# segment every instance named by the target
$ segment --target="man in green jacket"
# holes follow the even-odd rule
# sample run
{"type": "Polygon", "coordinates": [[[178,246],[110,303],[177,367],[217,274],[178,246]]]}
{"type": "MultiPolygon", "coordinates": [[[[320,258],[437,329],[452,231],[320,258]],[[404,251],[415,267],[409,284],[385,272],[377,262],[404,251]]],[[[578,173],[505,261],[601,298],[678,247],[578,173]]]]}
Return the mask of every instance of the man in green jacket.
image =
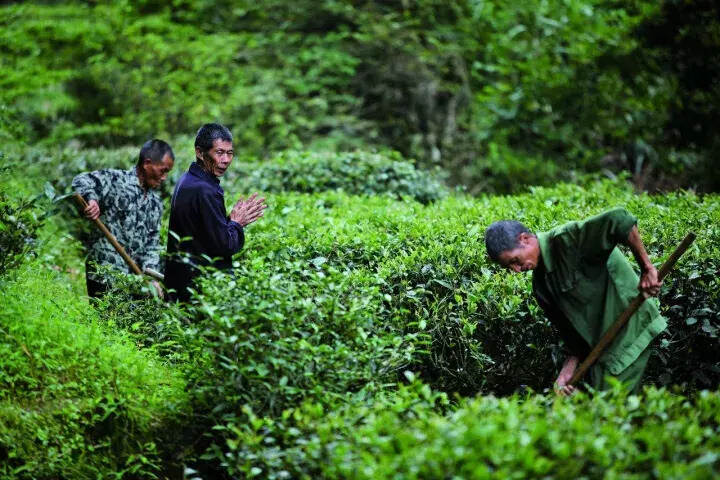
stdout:
{"type": "MultiPolygon", "coordinates": [[[[493,261],[514,272],[533,270],[533,294],[549,319],[559,331],[569,353],[556,381],[556,391],[562,395],[571,394],[576,388],[567,384],[579,363],[598,342],[604,333],[640,291],[646,297],[657,296],[661,285],[656,268],[651,263],[637,229],[637,219],[624,209],[617,208],[578,222],[571,222],[534,236],[521,222],[504,220],[493,223],[484,234],[488,254],[493,261]],[[620,244],[628,245],[640,268],[641,276],[639,280],[625,256],[616,247],[620,244]]],[[[649,344],[666,326],[666,319],[659,314],[657,299],[652,299],[644,303],[591,369],[589,383],[596,389],[608,388],[606,377],[612,376],[624,382],[634,391],[638,388],[650,354],[649,344]]]]}

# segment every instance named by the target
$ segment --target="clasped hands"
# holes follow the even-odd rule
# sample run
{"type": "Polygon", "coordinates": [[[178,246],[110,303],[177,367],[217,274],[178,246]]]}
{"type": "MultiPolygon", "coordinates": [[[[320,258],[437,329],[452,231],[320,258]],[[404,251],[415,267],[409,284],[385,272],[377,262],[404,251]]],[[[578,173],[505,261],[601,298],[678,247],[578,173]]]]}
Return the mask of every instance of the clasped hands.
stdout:
{"type": "Polygon", "coordinates": [[[246,199],[240,198],[233,207],[230,214],[230,219],[244,227],[255,221],[263,216],[265,207],[267,208],[264,197],[257,197],[257,193],[254,193],[246,199]]]}

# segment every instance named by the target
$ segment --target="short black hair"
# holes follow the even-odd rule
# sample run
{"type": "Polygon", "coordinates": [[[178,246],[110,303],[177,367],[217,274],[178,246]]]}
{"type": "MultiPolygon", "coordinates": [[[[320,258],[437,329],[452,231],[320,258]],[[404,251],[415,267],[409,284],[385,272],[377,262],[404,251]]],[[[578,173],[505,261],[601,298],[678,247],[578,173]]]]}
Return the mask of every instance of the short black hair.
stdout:
{"type": "Polygon", "coordinates": [[[152,163],[160,163],[166,154],[169,154],[172,160],[176,160],[174,154],[169,144],[162,140],[157,139],[153,139],[144,143],[140,150],[137,166],[141,166],[145,159],[150,159],[152,163]]]}
{"type": "Polygon", "coordinates": [[[499,262],[499,256],[505,251],[512,250],[518,247],[518,236],[522,233],[532,233],[522,223],[512,220],[501,220],[493,223],[488,227],[485,233],[485,244],[487,252],[492,261],[499,262]]]}
{"type": "Polygon", "coordinates": [[[224,141],[232,142],[233,138],[229,129],[223,125],[215,123],[205,124],[198,130],[195,141],[195,147],[201,149],[201,151],[206,152],[212,148],[215,140],[220,139],[224,141]]]}

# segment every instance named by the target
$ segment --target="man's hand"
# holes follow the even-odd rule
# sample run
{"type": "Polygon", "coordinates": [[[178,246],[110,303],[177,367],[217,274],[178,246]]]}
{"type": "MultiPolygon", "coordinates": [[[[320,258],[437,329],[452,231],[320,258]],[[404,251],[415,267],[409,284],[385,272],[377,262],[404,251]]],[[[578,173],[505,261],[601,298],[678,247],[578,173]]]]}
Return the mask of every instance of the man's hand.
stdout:
{"type": "Polygon", "coordinates": [[[629,234],[627,242],[642,272],[639,284],[638,289],[645,298],[658,295],[662,284],[658,277],[658,272],[650,260],[646,252],[645,248],[638,231],[637,226],[633,226],[629,234]]]}
{"type": "Polygon", "coordinates": [[[554,388],[556,393],[561,396],[568,396],[572,394],[576,391],[576,387],[568,384],[579,363],[578,357],[570,356],[566,360],[555,382],[555,386],[554,388]]]}
{"type": "Polygon", "coordinates": [[[240,198],[233,208],[230,214],[230,220],[238,223],[244,227],[255,221],[259,218],[263,216],[265,207],[267,208],[264,197],[257,198],[257,193],[253,193],[246,201],[240,198]]]}
{"type": "Polygon", "coordinates": [[[651,296],[656,296],[659,294],[662,283],[658,277],[658,271],[654,266],[650,265],[647,269],[642,272],[638,288],[639,291],[647,298],[651,296]]]}
{"type": "Polygon", "coordinates": [[[96,200],[90,200],[87,207],[85,208],[83,212],[86,218],[93,220],[99,218],[100,213],[100,209],[98,204],[96,200]]]}

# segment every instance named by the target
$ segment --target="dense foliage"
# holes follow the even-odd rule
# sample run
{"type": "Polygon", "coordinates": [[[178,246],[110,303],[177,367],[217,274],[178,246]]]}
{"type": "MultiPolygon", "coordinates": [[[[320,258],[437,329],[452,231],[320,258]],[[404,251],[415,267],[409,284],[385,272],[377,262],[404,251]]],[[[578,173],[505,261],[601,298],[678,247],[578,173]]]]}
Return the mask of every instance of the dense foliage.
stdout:
{"type": "Polygon", "coordinates": [[[0,313],[0,438],[0,475],[4,478],[150,478],[157,473],[172,471],[180,418],[188,409],[183,377],[166,367],[151,355],[138,351],[123,333],[102,328],[93,310],[64,284],[67,280],[57,272],[35,261],[26,264],[13,274],[13,279],[2,281],[2,309],[0,313]]]}
{"type": "Polygon", "coordinates": [[[717,189],[718,177],[711,162],[719,147],[710,125],[717,123],[717,7],[710,1],[585,0],[348,2],[344,1],[123,0],[119,1],[5,2],[0,8],[0,308],[0,477],[11,479],[439,478],[712,478],[720,473],[720,362],[720,196],[689,190],[651,196],[632,189],[681,185],[717,189]],[[494,220],[514,217],[537,232],[617,206],[633,212],[649,254],[658,265],[690,230],[699,236],[661,288],[660,304],[670,326],[655,341],[642,393],[630,396],[620,387],[561,400],[550,388],[563,360],[562,342],[530,295],[530,276],[510,274],[489,263],[483,244],[484,229],[494,220]],[[166,206],[160,239],[166,240],[170,191],[194,158],[193,133],[201,123],[216,120],[231,126],[238,156],[222,182],[228,204],[257,190],[268,199],[266,216],[246,229],[246,247],[234,257],[232,272],[206,271],[190,304],[165,305],[141,277],[116,276],[114,289],[100,301],[85,299],[82,239],[91,227],[64,196],[77,172],[105,168],[132,168],[141,142],[155,136],[171,141],[177,165],[160,192],[166,206]]]}
{"type": "Polygon", "coordinates": [[[239,149],[264,158],[284,149],[351,148],[380,143],[428,165],[448,166],[454,182],[468,185],[472,191],[513,190],[521,186],[572,178],[572,170],[630,170],[637,184],[649,188],[679,184],[716,188],[718,180],[711,162],[718,148],[711,126],[718,122],[717,62],[711,60],[719,48],[717,10],[713,2],[583,0],[455,2],[436,1],[351,3],[339,0],[284,2],[273,0],[238,2],[188,0],[169,3],[149,1],[135,2],[12,3],[0,8],[0,63],[5,74],[0,81],[0,138],[51,142],[80,141],[89,145],[138,143],[150,136],[190,135],[206,119],[219,119],[234,129],[239,149]]]}
{"type": "Polygon", "coordinates": [[[345,418],[334,417],[326,423],[345,433],[338,442],[334,429],[322,429],[311,448],[326,449],[331,461],[321,469],[327,477],[360,479],[393,478],[400,472],[407,479],[447,478],[449,471],[456,478],[478,479],[537,478],[712,478],[717,475],[718,428],[720,405],[717,396],[704,392],[692,400],[660,390],[648,389],[642,397],[618,395],[613,391],[590,398],[582,396],[570,402],[553,401],[542,396],[498,398],[487,396],[464,402],[446,418],[427,414],[427,405],[397,402],[345,418]]]}
{"type": "Polygon", "coordinates": [[[208,276],[191,314],[194,320],[192,348],[202,366],[192,380],[197,410],[215,427],[208,456],[237,475],[290,469],[294,475],[316,471],[318,459],[309,458],[300,446],[314,439],[317,417],[363,398],[362,405],[389,386],[404,382],[406,369],[416,371],[434,391],[507,394],[520,390],[545,391],[553,381],[562,359],[559,340],[529,295],[529,278],[498,272],[489,265],[481,246],[483,226],[498,217],[517,217],[538,230],[621,203],[640,216],[640,227],[653,259],[666,256],[690,228],[701,234],[696,245],[667,282],[660,299],[671,324],[655,346],[658,351],[648,371],[648,383],[681,385],[687,391],[718,386],[718,295],[716,254],[718,199],[684,194],[661,197],[637,196],[620,184],[601,182],[579,187],[538,188],[526,196],[478,199],[451,196],[426,207],[411,201],[399,202],[386,197],[359,197],[336,193],[308,195],[282,194],[270,196],[273,206],[264,220],[253,227],[250,243],[239,258],[233,277],[220,274],[208,276]]]}
{"type": "MultiPolygon", "coordinates": [[[[288,151],[263,163],[242,165],[236,168],[240,178],[237,187],[245,191],[281,192],[288,191],[311,193],[332,190],[341,190],[350,194],[366,195],[387,194],[399,199],[408,198],[427,203],[446,196],[447,190],[438,179],[424,171],[416,169],[414,165],[406,161],[396,152],[385,154],[373,154],[359,151],[337,154],[329,152],[298,152],[288,151]]],[[[436,170],[436,177],[440,174],[436,170]]]]}
{"type": "MultiPolygon", "coordinates": [[[[128,335],[149,359],[158,358],[188,382],[188,414],[183,413],[183,397],[146,385],[128,396],[121,390],[109,397],[107,380],[122,375],[130,389],[141,388],[113,360],[97,357],[98,365],[73,364],[68,358],[92,359],[73,345],[74,358],[45,356],[47,368],[84,372],[90,367],[98,377],[83,374],[84,382],[44,375],[45,383],[17,383],[13,378],[37,378],[39,372],[22,349],[6,357],[4,372],[26,372],[11,375],[13,395],[6,400],[9,421],[4,424],[5,455],[41,477],[72,468],[51,452],[60,451],[33,435],[41,421],[60,443],[72,437],[64,458],[75,458],[88,448],[79,423],[61,435],[55,423],[31,416],[23,398],[35,398],[34,391],[73,399],[69,418],[89,418],[78,412],[95,405],[122,424],[133,430],[131,443],[118,442],[119,427],[114,424],[95,432],[109,447],[95,451],[81,477],[93,471],[114,471],[129,476],[172,471],[180,461],[191,464],[201,477],[231,476],[336,475],[344,462],[326,465],[328,454],[344,456],[344,446],[358,437],[345,424],[379,428],[366,419],[369,412],[396,412],[400,418],[424,418],[434,424],[457,409],[436,392],[500,394],[548,388],[561,362],[559,340],[529,295],[529,277],[501,272],[489,264],[481,244],[484,227],[496,218],[518,218],[537,230],[621,204],[636,214],[650,255],[659,261],[691,229],[700,235],[664,288],[660,298],[671,325],[656,345],[647,380],[658,385],[680,385],[687,392],[718,386],[718,317],[717,252],[720,205],[716,197],[681,193],[659,196],[637,195],[621,181],[585,181],[583,186],[562,185],[512,197],[472,197],[444,194],[425,206],[409,196],[386,195],[398,186],[377,181],[388,166],[425,186],[427,179],[396,155],[389,157],[361,153],[336,155],[289,152],[276,160],[245,170],[246,163],[236,163],[237,172],[223,182],[229,200],[253,186],[264,187],[271,206],[265,218],[250,228],[246,249],[237,257],[234,275],[209,272],[194,303],[182,309],[167,309],[153,299],[139,301],[122,281],[118,291],[95,305],[100,321],[85,318],[87,307],[67,289],[46,287],[64,278],[33,261],[6,279],[2,295],[12,300],[1,316],[11,352],[16,338],[32,353],[35,339],[75,332],[121,332],[116,349],[128,348],[121,336],[128,335]],[[53,311],[75,312],[58,327],[52,320],[36,333],[26,333],[29,307],[42,318],[54,318],[53,311]],[[327,184],[337,167],[356,180],[342,184],[327,184]],[[411,370],[427,384],[404,388],[411,370]],[[157,440],[176,427],[184,430],[170,442],[157,440]],[[313,186],[314,193],[286,192],[296,185],[313,186]],[[165,413],[147,424],[157,401],[165,413]],[[38,288],[43,288],[46,307],[37,310],[38,288]]],[[[43,171],[56,170],[55,186],[65,188],[74,169],[127,164],[133,150],[82,151],[70,149],[53,152],[27,149],[26,186],[43,171]]],[[[81,223],[70,209],[61,210],[42,230],[39,259],[65,272],[77,268],[77,252],[65,242],[53,243],[58,227],[75,230],[81,223]]],[[[518,398],[511,408],[528,409],[518,398]]],[[[186,140],[179,140],[179,150],[187,150],[186,140]]],[[[515,463],[499,467],[520,471],[515,463]]],[[[532,400],[535,410],[544,400],[532,400]]]]}

